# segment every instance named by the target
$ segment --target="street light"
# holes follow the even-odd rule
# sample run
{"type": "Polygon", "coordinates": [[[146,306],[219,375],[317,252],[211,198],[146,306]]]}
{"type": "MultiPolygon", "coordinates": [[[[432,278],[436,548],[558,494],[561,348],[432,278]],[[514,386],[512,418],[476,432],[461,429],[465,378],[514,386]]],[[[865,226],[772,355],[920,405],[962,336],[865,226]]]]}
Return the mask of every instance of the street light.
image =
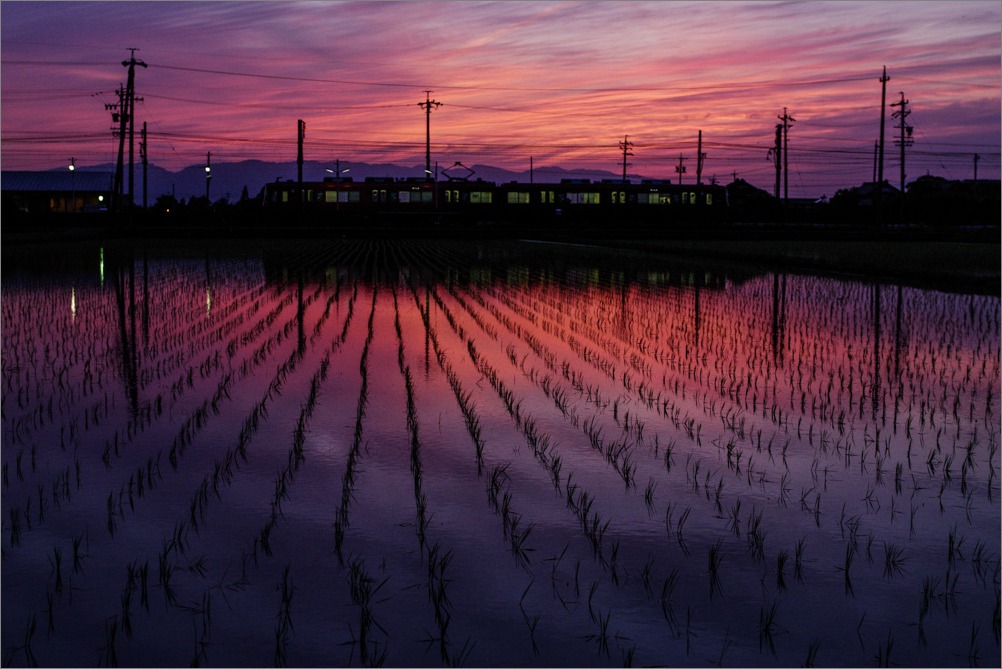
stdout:
{"type": "Polygon", "coordinates": [[[211,169],[211,152],[207,152],[207,159],[205,168],[206,178],[206,197],[207,201],[211,204],[210,195],[211,169]]]}
{"type": "Polygon", "coordinates": [[[74,211],[76,210],[75,197],[75,158],[71,157],[70,162],[68,168],[71,174],[72,199],[71,199],[74,211]]]}
{"type": "Polygon", "coordinates": [[[331,170],[330,168],[326,168],[326,172],[334,174],[336,176],[340,177],[341,174],[344,174],[350,171],[350,167],[343,170],[340,169],[340,160],[336,159],[335,163],[336,165],[335,169],[331,170]]]}

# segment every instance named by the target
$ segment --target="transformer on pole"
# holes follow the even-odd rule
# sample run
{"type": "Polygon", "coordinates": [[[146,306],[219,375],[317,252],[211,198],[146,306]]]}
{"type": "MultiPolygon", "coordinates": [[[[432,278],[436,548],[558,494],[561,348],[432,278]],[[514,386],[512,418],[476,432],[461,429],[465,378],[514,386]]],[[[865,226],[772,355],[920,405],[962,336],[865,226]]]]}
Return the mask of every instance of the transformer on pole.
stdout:
{"type": "Polygon", "coordinates": [[[895,140],[895,144],[900,145],[900,189],[903,196],[905,192],[905,180],[906,176],[905,165],[905,150],[907,146],[911,146],[913,142],[911,138],[913,129],[906,121],[911,112],[907,107],[910,102],[904,98],[904,92],[899,92],[901,97],[899,102],[890,104],[893,107],[900,107],[900,110],[893,113],[891,117],[900,119],[899,125],[893,126],[900,129],[900,135],[899,139],[895,140]]]}
{"type": "Polygon", "coordinates": [[[618,144],[622,152],[623,157],[622,162],[622,179],[624,183],[627,179],[627,166],[631,164],[627,162],[627,157],[633,155],[632,151],[633,143],[628,141],[628,135],[625,135],[623,141],[618,144]]]}

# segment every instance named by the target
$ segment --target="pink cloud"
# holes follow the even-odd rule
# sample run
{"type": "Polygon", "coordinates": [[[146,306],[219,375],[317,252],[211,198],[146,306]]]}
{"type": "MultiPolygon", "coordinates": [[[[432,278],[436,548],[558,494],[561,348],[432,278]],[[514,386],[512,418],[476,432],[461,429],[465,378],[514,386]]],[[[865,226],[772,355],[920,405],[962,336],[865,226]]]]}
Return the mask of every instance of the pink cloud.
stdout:
{"type": "Polygon", "coordinates": [[[880,67],[889,66],[889,99],[901,89],[913,100],[915,124],[927,142],[960,137],[983,155],[980,174],[998,175],[999,104],[999,33],[1000,7],[984,2],[707,3],[661,2],[536,2],[274,3],[6,3],[2,4],[3,160],[5,169],[60,167],[68,151],[97,163],[107,160],[112,143],[105,104],[125,77],[126,46],[139,46],[137,56],[151,65],[137,74],[137,92],[146,97],[136,114],[151,125],[151,161],[173,170],[201,160],[208,149],[220,160],[291,158],[297,118],[307,120],[307,157],[412,163],[423,160],[424,114],[418,106],[428,88],[443,105],[432,113],[433,148],[444,158],[524,169],[530,156],[569,168],[581,164],[617,170],[617,143],[627,134],[636,144],[633,171],[661,177],[681,151],[693,155],[699,129],[709,146],[708,170],[753,175],[764,188],[770,179],[764,154],[784,105],[799,120],[791,133],[791,157],[801,149],[804,189],[851,186],[870,178],[869,151],[878,128],[880,67]],[[94,137],[58,143],[13,142],[18,137],[49,134],[94,137]],[[64,96],[65,104],[46,104],[52,96],[64,96]]]}

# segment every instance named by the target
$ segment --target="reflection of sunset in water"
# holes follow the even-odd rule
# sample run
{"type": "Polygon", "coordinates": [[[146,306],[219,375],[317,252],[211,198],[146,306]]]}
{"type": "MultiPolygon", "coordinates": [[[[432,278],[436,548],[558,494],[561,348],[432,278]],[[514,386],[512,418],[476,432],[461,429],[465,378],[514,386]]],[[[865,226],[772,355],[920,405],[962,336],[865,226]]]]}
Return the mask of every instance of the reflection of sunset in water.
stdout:
{"type": "Polygon", "coordinates": [[[164,250],[82,244],[3,266],[3,640],[10,664],[125,663],[259,664],[261,656],[292,665],[594,665],[619,664],[862,665],[879,656],[901,665],[950,665],[958,654],[996,665],[999,561],[999,298],[837,278],[746,270],[700,261],[545,244],[364,241],[164,250]]]}

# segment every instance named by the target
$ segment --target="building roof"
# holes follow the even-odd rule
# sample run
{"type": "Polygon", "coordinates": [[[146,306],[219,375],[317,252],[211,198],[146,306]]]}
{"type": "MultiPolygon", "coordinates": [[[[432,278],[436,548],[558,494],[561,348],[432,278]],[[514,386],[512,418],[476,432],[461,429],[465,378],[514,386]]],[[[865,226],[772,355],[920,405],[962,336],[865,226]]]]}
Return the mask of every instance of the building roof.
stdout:
{"type": "Polygon", "coordinates": [[[0,190],[6,192],[10,191],[19,192],[70,192],[75,190],[80,193],[87,192],[95,192],[106,193],[112,190],[113,174],[109,172],[89,172],[78,170],[71,172],[67,169],[50,171],[0,171],[0,190]]]}

